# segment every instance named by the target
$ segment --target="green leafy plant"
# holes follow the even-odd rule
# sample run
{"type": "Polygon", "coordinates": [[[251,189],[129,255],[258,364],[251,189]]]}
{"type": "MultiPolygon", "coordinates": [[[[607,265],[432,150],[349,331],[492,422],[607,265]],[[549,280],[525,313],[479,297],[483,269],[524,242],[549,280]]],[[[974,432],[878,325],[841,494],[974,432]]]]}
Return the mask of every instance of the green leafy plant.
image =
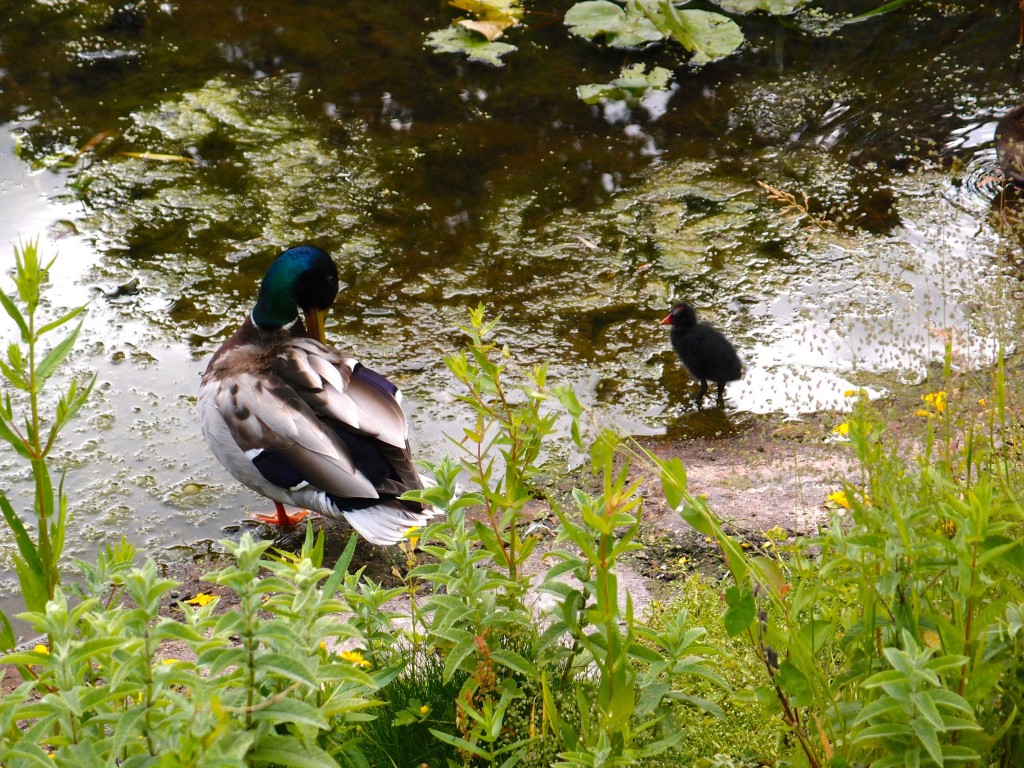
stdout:
{"type": "Polygon", "coordinates": [[[357,652],[334,652],[327,644],[355,638],[355,629],[336,618],[342,605],[335,597],[354,549],[354,538],[333,571],[318,566],[324,543],[308,534],[301,555],[267,558],[268,542],[255,543],[247,534],[238,542],[224,541],[235,562],[205,577],[237,600],[237,607],[217,613],[218,599],[196,609],[182,603],[182,619],[161,616],[160,606],[176,583],[159,577],[152,562],[124,573],[120,568],[103,590],[123,585],[131,604],[107,606],[96,596],[88,596],[72,607],[59,587],[44,611],[23,615],[50,638],[50,648],[7,655],[2,661],[30,668],[35,676],[0,701],[0,763],[11,768],[38,765],[73,766],[89,765],[302,766],[366,766],[355,735],[375,704],[368,694],[395,678],[398,668],[370,670],[357,652]],[[168,655],[168,644],[174,643],[174,657],[168,655]]]}
{"type": "Polygon", "coordinates": [[[560,756],[562,766],[590,765],[609,759],[621,765],[652,758],[676,746],[685,735],[681,730],[663,727],[673,705],[695,706],[715,716],[725,716],[715,703],[677,688],[680,680],[693,675],[728,691],[728,683],[709,666],[707,659],[717,649],[699,642],[705,631],[688,626],[685,611],[674,615],[659,630],[645,625],[635,617],[630,593],[620,594],[616,562],[641,546],[637,541],[642,505],[636,482],[628,483],[631,468],[628,459],[615,469],[613,458],[622,441],[608,429],[598,435],[592,451],[592,468],[603,476],[603,492],[596,496],[577,490],[572,494],[580,519],[556,506],[559,523],[559,540],[573,545],[547,553],[557,563],[545,573],[542,589],[558,598],[540,642],[549,668],[563,668],[562,683],[573,682],[580,718],[577,726],[563,721],[558,724],[566,749],[560,756]],[[596,669],[594,678],[584,670],[596,669]]]}
{"type": "MultiPolygon", "coordinates": [[[[0,304],[19,329],[20,341],[8,345],[6,360],[0,359],[0,370],[8,387],[0,404],[0,437],[30,464],[34,485],[33,519],[37,535],[34,541],[25,522],[28,517],[17,512],[5,494],[0,493],[0,511],[15,538],[19,553],[13,558],[26,608],[41,613],[60,583],[59,561],[63,550],[68,501],[63,489],[63,474],[56,490],[53,486],[49,456],[59,436],[88,398],[96,376],[83,385],[73,378],[60,395],[55,412],[48,418],[44,415],[42,399],[47,383],[58,370],[73,348],[81,326],[81,321],[59,341],[47,349],[45,342],[51,334],[80,315],[86,307],[78,307],[50,321],[41,320],[38,312],[53,260],[45,264],[40,261],[37,244],[32,243],[15,248],[14,296],[0,293],[0,304]]],[[[0,613],[3,626],[0,632],[0,649],[13,649],[14,639],[8,618],[0,613]]]]}
{"type": "MultiPolygon", "coordinates": [[[[793,734],[801,763],[812,766],[882,765],[944,765],[974,761],[1002,765],[1020,749],[1019,707],[1022,700],[1020,636],[1016,618],[1024,587],[1024,551],[1020,499],[1022,473],[1013,448],[1019,437],[1000,364],[993,385],[992,406],[984,406],[988,429],[978,427],[974,414],[954,411],[946,390],[925,394],[919,416],[927,420],[923,453],[911,461],[884,428],[884,421],[862,393],[852,393],[853,409],[844,427],[861,471],[834,496],[841,506],[823,535],[750,555],[724,530],[704,499],[688,494],[684,468],[674,461],[660,464],[666,496],[690,525],[717,542],[735,582],[726,592],[725,624],[731,635],[747,638],[769,681],[757,694],[765,709],[782,719],[793,734]]],[[[947,382],[952,379],[947,349],[947,382]]]]}
{"type": "Polygon", "coordinates": [[[443,657],[445,681],[464,674],[455,734],[434,728],[435,737],[489,764],[520,760],[552,760],[561,749],[563,765],[588,765],[603,752],[617,760],[649,759],[677,745],[682,732],[657,733],[675,705],[696,706],[720,716],[722,712],[713,702],[681,691],[677,682],[692,674],[727,689],[724,681],[705,662],[714,649],[699,642],[703,632],[686,626],[686,615],[674,617],[656,632],[636,620],[628,594],[623,598],[618,588],[618,561],[636,548],[641,500],[634,483],[627,483],[628,467],[613,470],[618,442],[610,432],[600,433],[593,446],[593,470],[603,477],[603,494],[574,490],[569,510],[558,503],[541,468],[546,440],[555,430],[560,411],[568,413],[570,434],[579,449],[584,447],[583,410],[572,391],[548,385],[546,365],[522,369],[508,348],[491,341],[499,321],[487,321],[483,307],[471,310],[465,349],[448,357],[447,364],[464,391],[457,395],[476,417],[457,442],[461,467],[473,490],[460,496],[456,490],[457,467],[449,460],[432,468],[439,485],[411,495],[447,510],[447,518],[422,531],[421,549],[435,561],[416,565],[407,577],[435,585],[418,609],[423,615],[423,650],[443,657]],[[525,603],[531,582],[527,563],[537,544],[536,534],[524,536],[526,504],[541,496],[558,518],[557,537],[565,545],[547,554],[558,562],[545,573],[539,590],[556,597],[553,607],[541,612],[525,603]],[[511,738],[506,734],[531,733],[530,739],[511,738]]]}
{"type": "Polygon", "coordinates": [[[226,599],[168,617],[168,592],[175,586],[150,563],[136,569],[130,546],[108,547],[84,573],[75,603],[58,587],[44,609],[24,615],[50,637],[50,645],[4,657],[24,670],[25,683],[0,701],[0,764],[15,767],[44,765],[352,766],[422,764],[521,766],[750,765],[755,756],[720,753],[718,740],[695,738],[683,721],[725,722],[739,703],[789,735],[776,746],[781,759],[800,766],[1011,764],[1024,743],[1018,717],[1024,698],[1024,547],[1021,543],[1024,468],[1016,450],[1023,437],[1001,363],[979,419],[945,390],[924,395],[922,451],[911,459],[891,438],[873,404],[857,392],[844,430],[860,469],[834,497],[842,503],[829,527],[806,541],[771,533],[754,552],[729,535],[704,498],[690,493],[681,461],[658,459],[628,438],[591,426],[573,392],[549,385],[545,365],[522,369],[508,348],[492,340],[500,326],[477,307],[464,329],[469,342],[447,361],[472,418],[455,442],[460,456],[431,466],[438,485],[409,494],[446,512],[403,549],[408,569],[400,586],[382,587],[351,568],[356,539],[352,538],[332,570],[323,567],[323,539],[308,533],[300,553],[270,555],[267,542],[223,542],[234,563],[205,576],[226,599]],[[644,510],[638,467],[659,473],[666,500],[695,529],[716,543],[731,577],[703,588],[713,594],[708,611],[666,610],[641,618],[620,582],[623,562],[639,547],[644,510]],[[589,447],[590,472],[568,496],[551,482],[552,436],[563,433],[564,414],[576,448],[589,447]],[[555,546],[539,564],[532,504],[544,500],[557,520],[555,546]],[[726,657],[724,635],[745,652],[726,657]],[[551,601],[534,603],[534,587],[551,601]],[[394,601],[409,598],[408,613],[394,601]]]}

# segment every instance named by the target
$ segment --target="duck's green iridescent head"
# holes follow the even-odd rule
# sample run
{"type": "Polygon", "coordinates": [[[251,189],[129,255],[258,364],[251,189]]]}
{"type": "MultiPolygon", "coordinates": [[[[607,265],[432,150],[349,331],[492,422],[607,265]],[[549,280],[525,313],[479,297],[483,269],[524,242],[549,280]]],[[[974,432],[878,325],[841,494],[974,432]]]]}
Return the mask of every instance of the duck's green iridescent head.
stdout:
{"type": "Polygon", "coordinates": [[[301,308],[306,315],[311,336],[322,341],[323,331],[322,318],[333,303],[338,291],[339,281],[337,268],[328,254],[319,248],[309,245],[301,245],[289,249],[280,254],[267,271],[260,286],[257,302],[252,312],[252,321],[262,329],[275,329],[284,327],[295,321],[298,315],[296,308],[301,308]]]}

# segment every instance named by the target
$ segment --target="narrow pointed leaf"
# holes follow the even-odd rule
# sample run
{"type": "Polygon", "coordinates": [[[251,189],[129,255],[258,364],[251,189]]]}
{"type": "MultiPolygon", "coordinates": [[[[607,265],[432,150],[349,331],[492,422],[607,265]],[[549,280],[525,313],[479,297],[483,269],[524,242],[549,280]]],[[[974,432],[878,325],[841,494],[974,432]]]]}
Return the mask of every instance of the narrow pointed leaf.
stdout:
{"type": "Polygon", "coordinates": [[[37,330],[35,335],[40,336],[66,323],[83,312],[87,307],[84,305],[72,310],[63,316],[45,325],[37,330]]]}
{"type": "Polygon", "coordinates": [[[13,650],[16,644],[16,640],[12,626],[6,614],[0,610],[0,652],[7,653],[13,650]]]}
{"type": "Polygon", "coordinates": [[[81,327],[81,322],[73,331],[50,351],[36,369],[36,386],[40,387],[64,360],[70,352],[74,345],[81,327]]]}
{"type": "Polygon", "coordinates": [[[0,418],[0,438],[12,446],[19,455],[26,459],[31,459],[31,454],[24,440],[16,434],[4,419],[0,418]]]}
{"type": "Polygon", "coordinates": [[[20,552],[31,570],[42,575],[43,569],[36,547],[22,521],[13,508],[5,494],[0,493],[0,509],[8,525],[14,534],[20,552]]]}
{"type": "Polygon", "coordinates": [[[0,371],[7,380],[15,387],[23,391],[28,391],[28,384],[19,372],[10,365],[2,360],[0,360],[0,371]]]}
{"type": "Polygon", "coordinates": [[[28,338],[28,326],[23,316],[11,298],[4,293],[0,291],[0,303],[9,316],[13,319],[18,326],[21,336],[21,340],[27,344],[28,338]]]}

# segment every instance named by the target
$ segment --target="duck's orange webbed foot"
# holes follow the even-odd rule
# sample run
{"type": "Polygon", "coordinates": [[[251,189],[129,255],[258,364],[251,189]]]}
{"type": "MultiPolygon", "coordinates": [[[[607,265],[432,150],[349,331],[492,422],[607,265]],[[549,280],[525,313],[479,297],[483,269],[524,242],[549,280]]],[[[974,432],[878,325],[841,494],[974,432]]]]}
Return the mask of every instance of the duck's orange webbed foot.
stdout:
{"type": "Polygon", "coordinates": [[[288,513],[280,502],[275,502],[276,510],[276,514],[249,513],[250,518],[262,523],[287,527],[293,527],[307,517],[309,513],[307,510],[298,510],[293,513],[288,513]]]}

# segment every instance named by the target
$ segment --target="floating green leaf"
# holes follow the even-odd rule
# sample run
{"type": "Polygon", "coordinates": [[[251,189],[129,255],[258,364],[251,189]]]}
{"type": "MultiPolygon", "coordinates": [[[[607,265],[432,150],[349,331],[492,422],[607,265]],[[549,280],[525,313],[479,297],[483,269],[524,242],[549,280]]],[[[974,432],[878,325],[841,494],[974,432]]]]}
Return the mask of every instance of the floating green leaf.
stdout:
{"type": "Polygon", "coordinates": [[[470,61],[476,61],[498,67],[505,66],[500,57],[518,49],[515,45],[487,40],[484,36],[476,34],[462,27],[452,27],[432,32],[427,36],[426,45],[441,53],[464,53],[470,61]]]}
{"type": "Polygon", "coordinates": [[[665,39],[663,33],[659,31],[635,1],[631,0],[624,7],[607,0],[586,0],[575,5],[566,12],[564,19],[565,23],[573,34],[594,40],[603,37],[608,45],[621,48],[633,48],[665,39]]]}
{"type": "Polygon", "coordinates": [[[648,73],[644,64],[634,64],[623,69],[619,77],[606,84],[593,84],[577,86],[577,94],[585,103],[592,104],[608,100],[622,100],[634,105],[651,90],[666,90],[672,74],[670,70],[660,67],[655,67],[648,73]]]}
{"type": "Polygon", "coordinates": [[[713,2],[727,12],[745,14],[761,11],[774,15],[785,15],[793,13],[808,2],[808,0],[713,0],[713,2]]]}
{"type": "Polygon", "coordinates": [[[691,63],[702,64],[724,58],[735,52],[744,43],[744,36],[739,26],[731,19],[721,14],[697,10],[676,10],[669,0],[663,0],[656,5],[650,2],[641,3],[639,7],[643,9],[654,25],[693,53],[691,63]]]}

